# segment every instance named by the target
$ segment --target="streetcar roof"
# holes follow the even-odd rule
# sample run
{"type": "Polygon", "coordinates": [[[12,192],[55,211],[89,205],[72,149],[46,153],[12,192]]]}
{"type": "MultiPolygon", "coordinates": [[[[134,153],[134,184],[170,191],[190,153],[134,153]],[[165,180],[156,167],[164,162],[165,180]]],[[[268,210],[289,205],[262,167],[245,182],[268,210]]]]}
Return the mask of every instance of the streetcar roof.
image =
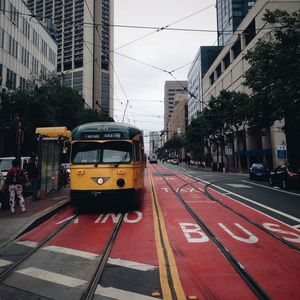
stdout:
{"type": "Polygon", "coordinates": [[[139,134],[142,134],[142,131],[136,127],[129,124],[116,122],[92,122],[94,123],[89,123],[83,124],[75,128],[72,132],[72,140],[81,139],[83,134],[94,133],[116,132],[122,133],[122,139],[131,139],[135,136],[139,134]]]}

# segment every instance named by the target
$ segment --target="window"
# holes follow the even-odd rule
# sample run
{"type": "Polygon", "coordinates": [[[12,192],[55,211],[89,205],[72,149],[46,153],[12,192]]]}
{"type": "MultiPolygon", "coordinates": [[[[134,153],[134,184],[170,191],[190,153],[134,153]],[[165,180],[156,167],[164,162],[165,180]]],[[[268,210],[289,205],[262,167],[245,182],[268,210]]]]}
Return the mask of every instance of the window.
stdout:
{"type": "Polygon", "coordinates": [[[133,145],[134,147],[134,161],[141,161],[140,149],[140,145],[139,141],[134,141],[133,145]]]}
{"type": "Polygon", "coordinates": [[[6,0],[0,0],[0,9],[3,14],[5,13],[5,4],[6,0]]]}
{"type": "Polygon", "coordinates": [[[72,146],[72,150],[71,157],[72,163],[77,164],[89,164],[112,163],[127,163],[131,161],[132,151],[132,147],[131,143],[123,141],[125,142],[107,142],[103,143],[93,142],[75,142],[72,146]]]}
{"type": "Polygon", "coordinates": [[[10,18],[11,22],[17,26],[18,26],[19,16],[19,14],[16,8],[11,4],[10,5],[10,18]]]}
{"type": "Polygon", "coordinates": [[[132,153],[131,147],[131,143],[127,142],[105,142],[107,143],[103,143],[103,163],[127,163],[131,161],[131,151],[132,153]]]}

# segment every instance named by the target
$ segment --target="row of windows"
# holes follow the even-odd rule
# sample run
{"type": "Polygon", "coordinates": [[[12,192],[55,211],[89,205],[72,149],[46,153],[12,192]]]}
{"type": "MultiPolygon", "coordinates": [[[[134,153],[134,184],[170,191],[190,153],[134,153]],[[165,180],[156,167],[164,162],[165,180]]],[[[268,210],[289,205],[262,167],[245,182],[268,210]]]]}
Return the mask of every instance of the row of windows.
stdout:
{"type": "Polygon", "coordinates": [[[241,42],[242,44],[241,35],[243,38],[243,47],[246,47],[252,40],[255,36],[256,35],[256,31],[255,20],[253,20],[238,38],[237,40],[225,55],[223,59],[217,66],[210,76],[209,75],[211,85],[216,81],[227,68],[230,64],[240,53],[242,49],[242,47],[241,42]],[[230,53],[232,53],[232,60],[230,60],[230,53]]]}
{"type": "Polygon", "coordinates": [[[56,57],[53,57],[54,51],[49,48],[49,56],[48,53],[48,46],[46,42],[42,39],[35,29],[31,28],[30,24],[28,23],[24,17],[20,16],[18,10],[7,0],[0,0],[0,9],[2,13],[8,15],[9,18],[14,25],[19,28],[22,29],[22,33],[42,52],[44,56],[48,58],[51,63],[56,64],[56,57]]]}
{"type": "MultiPolygon", "coordinates": [[[[39,67],[43,73],[46,69],[36,58],[29,54],[29,51],[27,50],[22,46],[12,37],[1,28],[0,29],[0,48],[4,49],[12,56],[17,59],[20,59],[21,63],[26,67],[29,68],[31,61],[31,71],[37,74],[39,73],[39,67]]],[[[51,57],[52,61],[52,64],[55,65],[55,53],[53,52],[51,57]]]]}

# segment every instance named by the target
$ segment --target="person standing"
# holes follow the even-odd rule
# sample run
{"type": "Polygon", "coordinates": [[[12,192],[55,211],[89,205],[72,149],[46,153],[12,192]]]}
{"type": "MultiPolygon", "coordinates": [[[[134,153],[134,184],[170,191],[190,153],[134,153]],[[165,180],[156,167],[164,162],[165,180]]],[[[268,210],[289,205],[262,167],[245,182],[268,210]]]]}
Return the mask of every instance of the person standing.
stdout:
{"type": "Polygon", "coordinates": [[[28,162],[25,167],[25,170],[27,174],[29,180],[30,180],[32,188],[32,201],[36,201],[37,199],[38,185],[39,173],[38,169],[36,165],[36,158],[35,154],[31,154],[31,156],[28,162]]]}
{"type": "Polygon", "coordinates": [[[8,172],[6,178],[6,183],[8,187],[9,191],[9,200],[10,208],[12,213],[15,213],[15,198],[16,196],[19,200],[19,204],[23,213],[24,212],[26,211],[25,205],[25,201],[23,195],[23,188],[25,184],[25,175],[24,171],[20,168],[20,164],[18,160],[14,159],[12,162],[12,167],[8,172]]]}
{"type": "Polygon", "coordinates": [[[0,208],[1,210],[3,203],[4,199],[4,195],[3,188],[4,190],[4,185],[5,179],[4,181],[4,176],[1,170],[0,171],[0,208]]]}

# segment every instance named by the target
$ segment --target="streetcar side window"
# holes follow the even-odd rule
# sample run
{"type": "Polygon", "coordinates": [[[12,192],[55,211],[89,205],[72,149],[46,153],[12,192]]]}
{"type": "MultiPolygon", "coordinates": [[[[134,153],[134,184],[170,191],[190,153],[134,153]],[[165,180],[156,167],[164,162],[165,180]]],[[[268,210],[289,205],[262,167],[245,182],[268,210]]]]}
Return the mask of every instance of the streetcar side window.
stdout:
{"type": "Polygon", "coordinates": [[[71,158],[73,163],[78,164],[100,163],[101,148],[101,144],[99,143],[88,142],[88,143],[77,142],[72,144],[72,153],[71,158]]]}
{"type": "Polygon", "coordinates": [[[127,163],[131,161],[132,152],[131,143],[127,142],[123,142],[117,141],[119,142],[107,142],[103,143],[103,153],[102,162],[105,163],[127,163]]]}
{"type": "Polygon", "coordinates": [[[140,162],[141,160],[140,149],[140,145],[139,141],[135,141],[133,142],[134,154],[134,161],[140,162]]]}

